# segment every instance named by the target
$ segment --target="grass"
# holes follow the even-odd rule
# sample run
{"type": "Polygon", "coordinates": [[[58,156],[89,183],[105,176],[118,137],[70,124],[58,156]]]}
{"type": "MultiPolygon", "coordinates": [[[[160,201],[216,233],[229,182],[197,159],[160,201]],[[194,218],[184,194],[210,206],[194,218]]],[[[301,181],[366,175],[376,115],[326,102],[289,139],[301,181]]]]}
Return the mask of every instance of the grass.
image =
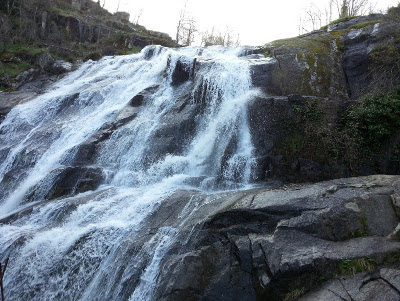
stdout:
{"type": "Polygon", "coordinates": [[[363,258],[344,260],[339,264],[339,268],[340,274],[345,275],[354,275],[357,273],[361,273],[370,272],[374,271],[377,267],[377,262],[372,257],[368,256],[367,256],[363,258]]]}
{"type": "Polygon", "coordinates": [[[132,49],[124,50],[119,51],[118,54],[119,55],[125,55],[136,54],[140,52],[143,48],[139,46],[133,46],[132,49]]]}
{"type": "Polygon", "coordinates": [[[362,227],[362,228],[355,231],[352,236],[355,238],[360,237],[365,237],[370,235],[370,231],[367,224],[367,218],[365,217],[359,217],[358,220],[362,227]]]}
{"type": "Polygon", "coordinates": [[[359,16],[350,16],[352,17],[348,17],[340,18],[329,23],[328,26],[331,25],[339,24],[339,23],[348,21],[358,17],[359,16]]]}
{"type": "Polygon", "coordinates": [[[400,261],[400,252],[395,252],[397,253],[393,253],[389,255],[384,259],[383,263],[386,264],[390,264],[399,263],[400,261]]]}
{"type": "Polygon", "coordinates": [[[288,293],[284,296],[283,301],[290,301],[295,300],[304,294],[306,291],[305,287],[301,287],[303,288],[298,288],[288,293]]]}
{"type": "Polygon", "coordinates": [[[26,46],[27,45],[15,44],[17,45],[12,45],[8,47],[6,52],[16,56],[21,55],[35,56],[36,55],[42,53],[46,51],[47,50],[43,48],[26,46]]]}
{"type": "Polygon", "coordinates": [[[4,74],[10,77],[14,77],[18,75],[18,74],[31,68],[32,67],[29,63],[22,61],[21,62],[15,63],[14,62],[2,63],[0,66],[1,66],[0,75],[4,75],[4,74]]]}
{"type": "Polygon", "coordinates": [[[368,26],[374,25],[382,22],[381,20],[377,20],[377,21],[364,22],[353,25],[348,28],[349,30],[354,29],[360,29],[364,28],[368,26]]]}

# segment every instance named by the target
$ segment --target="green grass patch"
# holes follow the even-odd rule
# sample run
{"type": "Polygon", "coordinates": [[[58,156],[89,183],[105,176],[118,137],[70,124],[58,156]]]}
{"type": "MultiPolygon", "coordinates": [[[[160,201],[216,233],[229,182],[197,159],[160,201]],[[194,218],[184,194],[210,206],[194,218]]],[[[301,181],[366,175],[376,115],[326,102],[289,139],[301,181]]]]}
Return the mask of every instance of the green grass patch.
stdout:
{"type": "Polygon", "coordinates": [[[27,55],[28,56],[34,56],[41,53],[45,52],[47,50],[44,48],[32,47],[24,45],[18,44],[14,45],[11,45],[4,50],[3,52],[9,53],[15,56],[27,55]]]}
{"type": "Polygon", "coordinates": [[[363,258],[362,258],[347,260],[343,260],[339,265],[339,270],[340,274],[345,275],[354,275],[357,273],[361,273],[370,272],[374,271],[377,267],[377,262],[372,257],[368,256],[367,256],[363,258]]]}
{"type": "Polygon", "coordinates": [[[143,48],[139,46],[135,46],[130,49],[125,50],[121,50],[116,53],[119,55],[125,55],[136,54],[140,52],[143,48]]]}
{"type": "Polygon", "coordinates": [[[364,22],[353,25],[348,28],[349,30],[354,29],[361,29],[371,25],[374,25],[382,22],[381,20],[377,20],[377,21],[364,22]]]}
{"type": "Polygon", "coordinates": [[[350,16],[352,17],[348,17],[340,18],[329,23],[328,25],[332,25],[339,24],[339,23],[348,21],[358,17],[359,16],[350,16]]]}
{"type": "Polygon", "coordinates": [[[22,61],[17,63],[11,62],[3,63],[1,64],[1,68],[0,75],[6,75],[12,78],[13,78],[18,75],[18,74],[31,68],[32,67],[29,63],[22,61]]]}

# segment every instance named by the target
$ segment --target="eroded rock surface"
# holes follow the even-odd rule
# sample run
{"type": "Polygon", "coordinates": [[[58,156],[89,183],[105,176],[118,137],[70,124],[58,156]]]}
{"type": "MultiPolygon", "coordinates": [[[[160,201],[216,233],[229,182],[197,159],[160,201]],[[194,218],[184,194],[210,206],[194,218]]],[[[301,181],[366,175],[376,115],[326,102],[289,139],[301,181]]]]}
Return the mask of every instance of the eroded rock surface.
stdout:
{"type": "Polygon", "coordinates": [[[197,234],[191,236],[189,244],[178,246],[166,258],[163,265],[161,281],[157,293],[157,300],[293,300],[309,291],[302,300],[367,300],[381,296],[386,300],[398,300],[400,296],[397,282],[400,277],[399,260],[400,243],[394,238],[399,221],[395,199],[399,192],[400,176],[371,176],[371,177],[343,179],[309,185],[290,186],[277,189],[257,189],[249,191],[235,192],[217,196],[212,208],[200,210],[195,213],[207,217],[205,222],[196,223],[196,217],[189,226],[197,228],[197,234]],[[357,263],[362,266],[356,268],[357,263]]]}

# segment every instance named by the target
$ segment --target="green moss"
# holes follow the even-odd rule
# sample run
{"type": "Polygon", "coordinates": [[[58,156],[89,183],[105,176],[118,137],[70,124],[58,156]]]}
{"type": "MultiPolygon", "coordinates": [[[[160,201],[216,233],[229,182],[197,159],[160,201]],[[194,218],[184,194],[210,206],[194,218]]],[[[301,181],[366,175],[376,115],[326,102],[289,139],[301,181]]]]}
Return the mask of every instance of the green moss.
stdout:
{"type": "Polygon", "coordinates": [[[348,28],[349,30],[354,29],[360,29],[364,28],[368,26],[374,25],[382,22],[381,20],[377,20],[377,21],[364,22],[353,25],[348,28]]]}
{"type": "Polygon", "coordinates": [[[143,48],[139,46],[135,46],[130,49],[125,50],[121,50],[116,53],[119,55],[127,55],[139,53],[143,48]]]}
{"type": "Polygon", "coordinates": [[[59,187],[57,187],[53,193],[49,198],[50,200],[58,198],[63,196],[67,194],[66,193],[64,189],[65,188],[59,187]]]}
{"type": "Polygon", "coordinates": [[[354,275],[357,273],[361,273],[370,272],[374,271],[377,267],[377,265],[376,260],[369,256],[365,256],[367,257],[349,260],[344,260],[340,262],[339,267],[339,273],[342,275],[354,275]]]}
{"type": "Polygon", "coordinates": [[[0,72],[0,76],[5,75],[10,77],[13,78],[18,75],[18,74],[31,68],[32,68],[32,64],[31,66],[29,63],[22,61],[18,62],[8,62],[0,64],[1,67],[0,72]]]}
{"type": "Polygon", "coordinates": [[[20,44],[16,44],[8,47],[7,48],[6,52],[12,54],[10,55],[19,56],[25,55],[30,56],[34,56],[38,54],[42,53],[46,51],[46,48],[32,47],[20,44]]]}
{"type": "Polygon", "coordinates": [[[329,23],[328,25],[334,25],[339,23],[344,22],[351,20],[355,18],[357,18],[357,16],[353,16],[349,17],[346,17],[335,20],[329,23]]]}
{"type": "Polygon", "coordinates": [[[389,264],[400,263],[400,251],[398,252],[396,252],[389,255],[385,257],[385,259],[383,261],[384,264],[389,264]]]}
{"type": "Polygon", "coordinates": [[[93,187],[90,185],[86,184],[80,187],[78,187],[77,192],[78,193],[82,193],[84,192],[93,190],[93,187]]]}

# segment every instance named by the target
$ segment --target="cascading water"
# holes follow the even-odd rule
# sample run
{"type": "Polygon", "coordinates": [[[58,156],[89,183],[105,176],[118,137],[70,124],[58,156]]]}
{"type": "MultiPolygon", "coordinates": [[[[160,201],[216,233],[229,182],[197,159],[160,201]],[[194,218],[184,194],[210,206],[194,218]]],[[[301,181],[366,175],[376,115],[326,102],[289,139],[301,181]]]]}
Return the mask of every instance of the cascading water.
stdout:
{"type": "Polygon", "coordinates": [[[0,259],[11,258],[5,281],[6,300],[152,300],[159,278],[162,259],[180,235],[180,228],[185,224],[195,223],[193,217],[214,200],[211,193],[206,199],[196,197],[197,192],[249,187],[254,160],[246,107],[248,101],[259,93],[251,86],[249,61],[239,56],[244,50],[215,47],[203,49],[194,47],[175,50],[150,45],[139,54],[121,57],[107,57],[98,62],[88,62],[52,87],[47,93],[14,108],[0,126],[0,259]],[[57,186],[63,173],[70,170],[101,170],[103,182],[99,187],[89,187],[79,190],[79,179],[68,192],[57,186]],[[149,218],[158,215],[158,209],[169,205],[183,189],[192,193],[185,204],[178,203],[175,218],[161,216],[155,219],[159,224],[148,224],[149,218]],[[81,159],[86,147],[93,147],[86,159],[81,159]],[[177,113],[187,117],[177,120],[170,119],[177,113]]]}

